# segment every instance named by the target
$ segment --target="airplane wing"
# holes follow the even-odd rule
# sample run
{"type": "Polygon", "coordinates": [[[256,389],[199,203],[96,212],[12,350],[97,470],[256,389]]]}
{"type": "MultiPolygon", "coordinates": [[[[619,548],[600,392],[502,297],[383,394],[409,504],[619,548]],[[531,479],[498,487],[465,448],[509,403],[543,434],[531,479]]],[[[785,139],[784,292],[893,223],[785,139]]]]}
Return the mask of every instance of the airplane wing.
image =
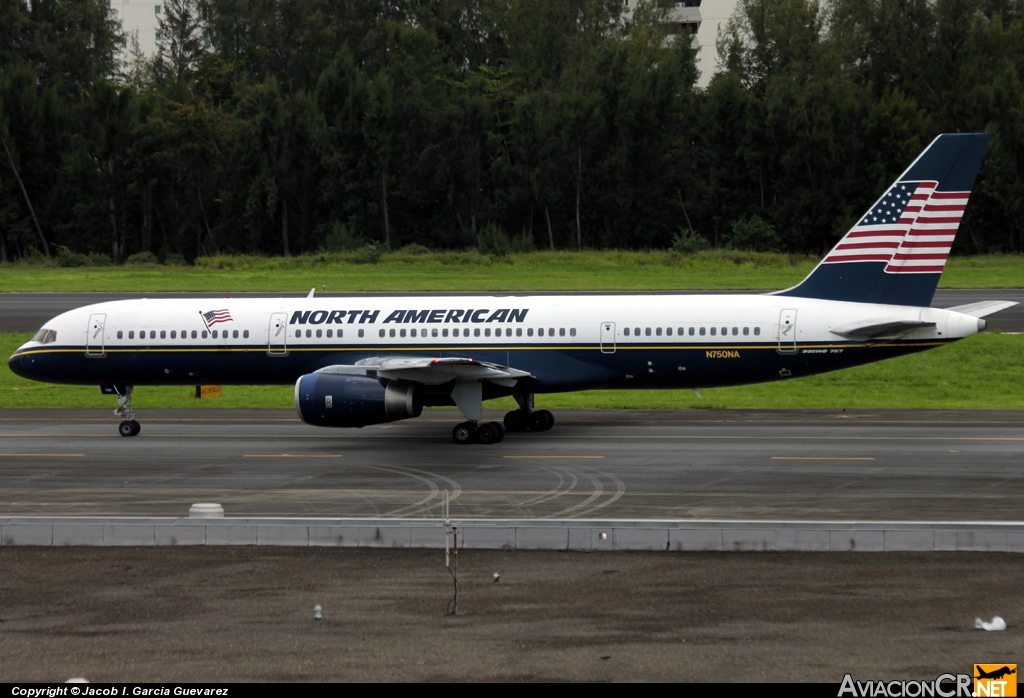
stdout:
{"type": "Polygon", "coordinates": [[[984,301],[948,308],[947,310],[975,317],[982,318],[1018,304],[1017,302],[1009,301],[984,301]]]}
{"type": "Polygon", "coordinates": [[[917,329],[936,326],[935,322],[913,321],[902,321],[868,320],[830,330],[834,334],[850,339],[856,339],[865,340],[892,339],[917,329]]]}
{"type": "Polygon", "coordinates": [[[460,381],[484,380],[507,387],[514,387],[518,379],[532,376],[528,372],[497,364],[460,357],[428,358],[414,357],[385,356],[369,358],[359,361],[352,365],[334,365],[319,369],[316,373],[375,376],[393,380],[403,380],[428,385],[440,385],[453,380],[460,381]]]}

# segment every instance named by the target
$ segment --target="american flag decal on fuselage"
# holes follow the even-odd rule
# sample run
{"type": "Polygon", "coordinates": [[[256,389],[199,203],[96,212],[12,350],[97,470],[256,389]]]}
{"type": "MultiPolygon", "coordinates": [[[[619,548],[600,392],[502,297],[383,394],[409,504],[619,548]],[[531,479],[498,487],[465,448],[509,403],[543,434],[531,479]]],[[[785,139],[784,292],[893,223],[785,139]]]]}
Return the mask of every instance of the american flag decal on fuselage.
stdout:
{"type": "Polygon", "coordinates": [[[204,320],[208,326],[212,326],[218,323],[232,321],[232,318],[228,310],[224,309],[220,310],[214,310],[201,313],[204,320]]]}
{"type": "Polygon", "coordinates": [[[824,260],[825,264],[857,262],[886,262],[885,273],[940,273],[944,267],[969,197],[969,192],[936,192],[936,181],[900,181],[893,185],[824,260]]]}

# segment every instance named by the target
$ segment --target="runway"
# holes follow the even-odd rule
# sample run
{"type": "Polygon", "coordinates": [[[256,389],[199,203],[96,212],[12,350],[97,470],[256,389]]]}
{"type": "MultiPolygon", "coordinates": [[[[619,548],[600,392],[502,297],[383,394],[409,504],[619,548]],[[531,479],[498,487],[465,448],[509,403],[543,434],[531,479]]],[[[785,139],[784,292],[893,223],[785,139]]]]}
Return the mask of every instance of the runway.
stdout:
{"type": "MultiPolygon", "coordinates": [[[[46,320],[69,310],[91,304],[116,300],[135,298],[180,298],[184,297],[223,298],[225,293],[6,293],[0,294],[0,332],[36,332],[46,320]]],[[[946,308],[986,300],[1004,300],[1017,301],[1019,305],[989,317],[989,329],[1004,332],[1024,332],[1024,289],[940,290],[936,292],[932,306],[946,308]]],[[[304,297],[306,293],[232,293],[232,297],[304,297]]],[[[699,295],[713,293],[760,293],[755,291],[727,291],[701,292],[685,291],[680,293],[699,295]]],[[[437,294],[420,293],[398,294],[376,294],[345,294],[354,296],[367,295],[377,296],[396,295],[428,296],[437,294]]],[[[653,295],[662,295],[673,292],[646,292],[653,295]]],[[[325,298],[342,294],[324,294],[325,298]]],[[[554,294],[533,293],[532,295],[550,295],[554,294]]],[[[571,292],[562,295],[581,295],[571,292]]]]}
{"type": "Polygon", "coordinates": [[[139,416],[143,432],[136,438],[117,437],[115,417],[98,410],[1,410],[0,423],[0,515],[184,516],[193,502],[221,502],[228,516],[440,517],[444,491],[449,492],[452,516],[507,518],[582,518],[953,521],[1017,521],[1024,509],[1024,412],[879,411],[559,411],[553,431],[539,434],[511,434],[498,446],[457,446],[450,441],[450,428],[460,419],[454,410],[427,410],[420,419],[356,430],[326,430],[303,425],[290,410],[148,410],[139,416]]]}

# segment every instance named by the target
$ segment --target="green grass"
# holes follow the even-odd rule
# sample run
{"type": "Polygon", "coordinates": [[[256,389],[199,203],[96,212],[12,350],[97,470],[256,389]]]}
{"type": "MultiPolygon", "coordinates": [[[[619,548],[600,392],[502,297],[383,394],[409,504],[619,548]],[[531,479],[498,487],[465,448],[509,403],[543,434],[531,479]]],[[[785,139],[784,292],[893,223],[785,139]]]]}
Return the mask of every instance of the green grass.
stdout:
{"type": "MultiPolygon", "coordinates": [[[[689,391],[597,391],[537,396],[537,406],[551,408],[623,408],[628,409],[677,408],[802,408],[855,409],[912,408],[935,409],[1024,409],[1024,335],[1005,335],[994,333],[978,335],[946,347],[829,374],[760,385],[702,390],[700,399],[689,391]]],[[[193,387],[142,387],[136,388],[133,403],[137,409],[176,407],[203,408],[293,408],[291,386],[224,386],[222,399],[195,400],[193,387]]],[[[0,372],[0,407],[115,408],[115,399],[101,394],[98,387],[58,386],[27,381],[6,370],[0,372]]],[[[27,334],[0,334],[0,352],[6,357],[31,336],[27,334]]],[[[511,398],[487,403],[486,407],[514,407],[511,398]]]]}
{"type": "MultiPolygon", "coordinates": [[[[10,264],[0,266],[0,292],[61,291],[153,292],[198,291],[233,292],[306,292],[312,287],[328,292],[371,292],[436,291],[440,292],[539,291],[742,290],[774,290],[788,287],[801,281],[819,260],[809,256],[715,250],[682,257],[668,252],[538,252],[493,259],[475,252],[432,253],[421,255],[387,253],[374,264],[358,253],[321,254],[289,258],[226,257],[201,258],[193,267],[153,266],[85,267],[68,268],[41,264],[10,264]]],[[[940,282],[940,288],[1024,288],[1024,255],[952,257],[940,282]]]]}

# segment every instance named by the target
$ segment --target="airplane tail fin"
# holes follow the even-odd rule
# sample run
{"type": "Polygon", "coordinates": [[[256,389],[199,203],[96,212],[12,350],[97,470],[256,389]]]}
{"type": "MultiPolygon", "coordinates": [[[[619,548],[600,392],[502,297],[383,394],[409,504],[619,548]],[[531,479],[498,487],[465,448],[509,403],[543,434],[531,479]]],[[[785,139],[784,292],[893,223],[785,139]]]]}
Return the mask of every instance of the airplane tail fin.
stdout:
{"type": "Polygon", "coordinates": [[[871,303],[922,306],[930,305],[962,217],[990,137],[983,134],[943,134],[937,137],[801,283],[775,295],[871,303]]]}

